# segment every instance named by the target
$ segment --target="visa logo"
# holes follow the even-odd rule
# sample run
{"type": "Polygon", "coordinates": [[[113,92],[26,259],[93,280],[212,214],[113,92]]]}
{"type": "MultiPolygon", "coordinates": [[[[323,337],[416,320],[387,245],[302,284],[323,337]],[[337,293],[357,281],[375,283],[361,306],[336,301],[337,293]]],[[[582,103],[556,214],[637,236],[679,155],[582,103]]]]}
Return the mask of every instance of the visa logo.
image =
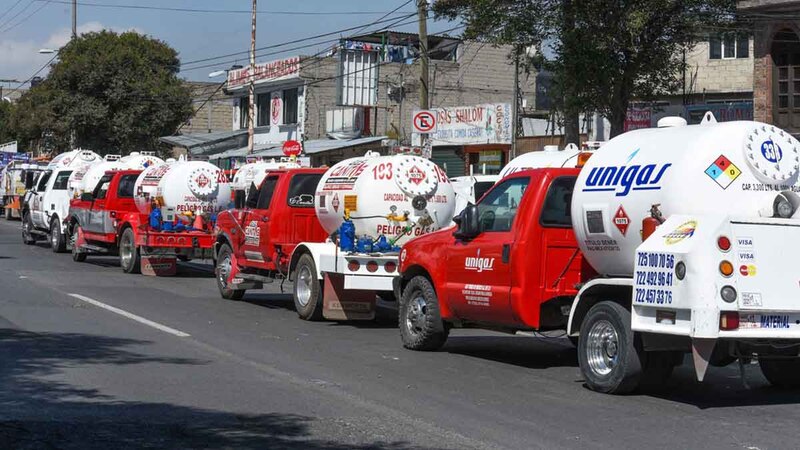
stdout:
{"type": "Polygon", "coordinates": [[[586,182],[586,188],[582,189],[583,192],[604,192],[616,191],[614,196],[627,196],[631,191],[646,190],[661,190],[659,183],[668,169],[672,164],[668,163],[660,166],[658,164],[598,167],[591,169],[586,182]]]}

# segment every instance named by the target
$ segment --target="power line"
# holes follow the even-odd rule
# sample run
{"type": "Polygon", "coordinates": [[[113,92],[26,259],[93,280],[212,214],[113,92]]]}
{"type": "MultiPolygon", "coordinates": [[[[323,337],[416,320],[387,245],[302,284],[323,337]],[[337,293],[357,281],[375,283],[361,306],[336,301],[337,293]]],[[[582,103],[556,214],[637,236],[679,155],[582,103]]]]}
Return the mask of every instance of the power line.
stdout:
{"type": "Polygon", "coordinates": [[[0,15],[0,19],[1,19],[7,15],[9,13],[18,5],[23,1],[21,0],[17,0],[13,5],[0,15]]]}
{"type": "Polygon", "coordinates": [[[0,29],[1,29],[10,23],[24,12],[31,6],[34,4],[34,0],[30,0],[25,6],[14,15],[1,24],[0,25],[0,29]]]}
{"type": "MultiPolygon", "coordinates": [[[[106,8],[123,9],[178,12],[201,13],[237,14],[242,13],[251,14],[252,10],[214,9],[188,8],[122,4],[115,4],[88,2],[78,2],[79,6],[106,8]]],[[[259,10],[257,14],[284,15],[318,16],[337,15],[375,15],[384,14],[384,11],[335,11],[331,12],[313,11],[296,11],[274,10],[259,10]]],[[[52,0],[53,3],[72,4],[72,2],[67,0],[52,0]]],[[[48,0],[33,0],[39,2],[48,0]]]]}
{"type": "Polygon", "coordinates": [[[14,24],[5,29],[0,31],[2,33],[7,32],[15,28],[26,21],[50,4],[50,0],[45,0],[46,2],[14,24]]]}

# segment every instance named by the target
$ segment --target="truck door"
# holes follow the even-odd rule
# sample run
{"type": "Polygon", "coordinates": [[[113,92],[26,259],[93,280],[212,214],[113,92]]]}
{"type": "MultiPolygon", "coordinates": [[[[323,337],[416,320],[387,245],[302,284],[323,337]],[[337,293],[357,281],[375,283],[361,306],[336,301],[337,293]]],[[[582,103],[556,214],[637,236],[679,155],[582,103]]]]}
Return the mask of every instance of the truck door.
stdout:
{"type": "Polygon", "coordinates": [[[541,254],[526,256],[530,258],[535,258],[547,264],[525,263],[542,268],[539,277],[542,286],[541,299],[545,301],[557,296],[576,291],[575,286],[580,282],[582,257],[580,256],[576,239],[572,229],[571,204],[572,193],[576,179],[576,176],[561,176],[556,178],[551,182],[543,202],[539,216],[540,234],[541,243],[539,247],[541,254]]]}
{"type": "Polygon", "coordinates": [[[43,212],[40,217],[41,223],[37,225],[42,228],[49,228],[50,220],[57,217],[62,220],[66,216],[69,206],[69,201],[68,182],[73,170],[63,170],[53,173],[54,180],[50,183],[51,187],[45,191],[42,201],[42,208],[43,212]]]}
{"type": "Polygon", "coordinates": [[[112,179],[112,175],[104,175],[100,180],[92,192],[93,200],[90,208],[88,212],[88,219],[83,226],[84,232],[97,233],[104,233],[104,225],[106,214],[107,195],[112,179]]]}
{"type": "Polygon", "coordinates": [[[265,177],[260,189],[251,189],[248,196],[247,205],[240,224],[243,229],[243,238],[239,247],[238,258],[248,261],[249,265],[266,267],[268,260],[268,252],[264,250],[269,244],[270,209],[279,178],[278,174],[265,177]]]}
{"type": "Polygon", "coordinates": [[[50,180],[53,175],[52,171],[46,171],[40,178],[35,189],[32,193],[30,199],[30,209],[32,221],[35,227],[41,227],[44,222],[42,218],[44,211],[43,199],[51,180],[50,180]]]}
{"type": "Polygon", "coordinates": [[[526,189],[530,182],[530,177],[517,177],[504,180],[486,194],[478,205],[481,234],[467,242],[455,238],[447,257],[447,290],[448,302],[460,318],[500,323],[512,323],[514,320],[510,306],[511,278],[511,247],[514,241],[514,220],[526,189]]]}

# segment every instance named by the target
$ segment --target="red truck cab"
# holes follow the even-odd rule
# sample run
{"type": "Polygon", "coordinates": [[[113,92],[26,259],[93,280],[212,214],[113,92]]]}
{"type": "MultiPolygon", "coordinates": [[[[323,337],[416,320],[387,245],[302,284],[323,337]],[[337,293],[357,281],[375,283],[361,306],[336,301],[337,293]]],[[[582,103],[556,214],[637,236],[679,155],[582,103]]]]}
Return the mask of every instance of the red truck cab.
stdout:
{"type": "Polygon", "coordinates": [[[296,246],[301,242],[323,242],[328,236],[317,219],[314,204],[316,187],[327,168],[292,168],[286,169],[270,170],[260,186],[254,186],[249,190],[247,198],[240,197],[235,208],[219,213],[215,229],[215,245],[214,249],[218,287],[223,298],[238,299],[244,295],[245,290],[262,288],[263,282],[270,282],[277,277],[288,277],[290,258],[296,246]]]}
{"type": "Polygon", "coordinates": [[[70,200],[70,209],[67,221],[67,234],[73,239],[71,243],[73,260],[80,262],[85,260],[89,252],[106,253],[115,254],[117,249],[119,229],[122,217],[137,210],[134,200],[134,186],[141,170],[107,171],[91,193],[83,193],[80,198],[70,200]]]}
{"type": "Polygon", "coordinates": [[[433,350],[444,344],[449,330],[452,326],[491,328],[505,331],[565,329],[571,304],[582,282],[595,273],[584,261],[572,229],[570,210],[572,192],[579,168],[549,168],[523,171],[504,178],[483,196],[477,205],[470,205],[456,220],[457,226],[414,239],[405,245],[400,256],[401,277],[395,283],[399,300],[400,327],[404,345],[410,349],[433,350]]]}

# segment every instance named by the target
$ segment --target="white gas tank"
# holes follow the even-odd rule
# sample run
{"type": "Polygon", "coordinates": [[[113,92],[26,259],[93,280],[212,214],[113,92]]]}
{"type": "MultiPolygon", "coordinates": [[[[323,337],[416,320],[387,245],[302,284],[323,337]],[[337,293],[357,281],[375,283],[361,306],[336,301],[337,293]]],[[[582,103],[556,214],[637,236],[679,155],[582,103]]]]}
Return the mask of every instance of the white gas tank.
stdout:
{"type": "Polygon", "coordinates": [[[101,178],[108,171],[115,170],[119,170],[123,167],[120,162],[120,155],[104,155],[102,162],[84,165],[74,170],[70,176],[68,183],[68,189],[70,197],[75,198],[79,197],[83,192],[92,192],[101,178]]]}
{"type": "Polygon", "coordinates": [[[63,153],[62,153],[54,157],[48,164],[47,169],[54,170],[71,167],[78,168],[87,165],[96,164],[102,162],[103,158],[98,154],[89,150],[78,149],[63,153]]]}
{"type": "Polygon", "coordinates": [[[391,240],[398,237],[396,244],[400,245],[412,238],[450,225],[455,205],[455,195],[451,184],[445,173],[435,164],[429,160],[414,156],[404,155],[382,156],[370,151],[365,156],[345,160],[333,166],[324,174],[317,187],[315,203],[317,216],[326,232],[332,233],[340,227],[348,213],[355,226],[357,236],[368,236],[376,240],[382,235],[391,240]]]}
{"type": "Polygon", "coordinates": [[[137,179],[134,188],[134,197],[137,208],[143,213],[148,214],[151,210],[151,204],[154,200],[159,206],[173,211],[178,214],[190,212],[195,213],[215,213],[228,207],[231,197],[230,183],[222,170],[208,162],[200,161],[187,161],[182,160],[167,162],[149,167],[142,172],[137,179]]]}
{"type": "Polygon", "coordinates": [[[296,168],[302,167],[299,163],[291,161],[273,160],[267,161],[260,161],[243,165],[238,169],[233,178],[232,189],[237,190],[248,190],[253,185],[260,186],[269,171],[281,169],[296,168]]]}
{"type": "Polygon", "coordinates": [[[128,155],[122,157],[120,161],[123,169],[126,170],[143,170],[152,166],[164,163],[164,160],[156,156],[154,152],[132,152],[128,155]]]}
{"type": "MultiPolygon", "coordinates": [[[[572,198],[572,221],[578,242],[589,263],[602,275],[630,276],[633,270],[635,250],[642,242],[641,231],[643,219],[649,216],[652,207],[666,218],[673,214],[717,214],[743,218],[772,217],[776,197],[783,192],[796,205],[800,205],[798,174],[800,170],[800,143],[788,133],[774,126],[748,121],[717,123],[708,112],[704,124],[632,131],[613,138],[595,153],[584,166],[577,180],[572,198]]],[[[687,222],[674,231],[676,238],[688,238],[694,233],[697,223],[687,222]]],[[[794,220],[800,220],[800,214],[794,214],[794,220]]]]}
{"type": "Polygon", "coordinates": [[[575,144],[569,144],[564,149],[560,149],[555,145],[551,145],[545,146],[543,151],[536,151],[523,154],[511,160],[502,170],[499,175],[501,179],[509,175],[523,170],[543,168],[576,167],[578,161],[578,157],[580,150],[575,144]]]}

